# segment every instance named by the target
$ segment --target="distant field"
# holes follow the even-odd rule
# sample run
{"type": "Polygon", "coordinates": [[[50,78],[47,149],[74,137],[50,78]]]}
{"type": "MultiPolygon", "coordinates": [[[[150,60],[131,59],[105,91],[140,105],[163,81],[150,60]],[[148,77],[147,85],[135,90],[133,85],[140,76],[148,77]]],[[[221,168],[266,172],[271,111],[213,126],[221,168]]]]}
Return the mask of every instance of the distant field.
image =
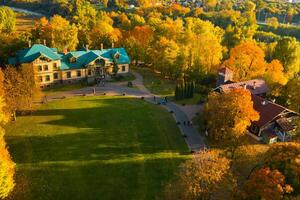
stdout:
{"type": "Polygon", "coordinates": [[[159,106],[150,104],[139,99],[120,97],[79,97],[52,102],[43,106],[36,112],[30,116],[19,117],[16,123],[12,123],[7,127],[6,138],[13,159],[17,164],[16,187],[10,199],[17,200],[90,200],[98,199],[105,200],[154,200],[163,190],[166,183],[174,178],[174,174],[178,169],[178,165],[190,157],[187,147],[172,116],[164,109],[159,106]]]}
{"type": "Polygon", "coordinates": [[[17,31],[21,32],[23,31],[27,31],[33,28],[36,20],[39,19],[37,16],[30,15],[21,13],[17,13],[17,18],[16,27],[17,31]]]}

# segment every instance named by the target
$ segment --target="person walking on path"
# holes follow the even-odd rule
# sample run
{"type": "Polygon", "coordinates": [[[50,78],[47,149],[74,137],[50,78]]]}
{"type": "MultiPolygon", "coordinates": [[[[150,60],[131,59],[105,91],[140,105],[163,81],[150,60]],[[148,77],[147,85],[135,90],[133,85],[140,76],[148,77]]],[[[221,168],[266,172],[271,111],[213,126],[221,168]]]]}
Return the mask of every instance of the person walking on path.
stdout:
{"type": "Polygon", "coordinates": [[[154,102],[156,102],[156,96],[153,97],[154,102]]]}
{"type": "Polygon", "coordinates": [[[94,86],[93,88],[93,94],[95,97],[96,94],[96,90],[94,86]]]}

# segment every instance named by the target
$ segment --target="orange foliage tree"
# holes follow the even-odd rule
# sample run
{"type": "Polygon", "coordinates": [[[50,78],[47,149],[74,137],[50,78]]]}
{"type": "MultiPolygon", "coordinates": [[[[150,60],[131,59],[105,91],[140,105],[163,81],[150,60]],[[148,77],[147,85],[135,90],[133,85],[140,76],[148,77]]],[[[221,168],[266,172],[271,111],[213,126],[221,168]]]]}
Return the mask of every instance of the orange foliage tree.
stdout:
{"type": "Polygon", "coordinates": [[[213,93],[209,95],[207,104],[205,105],[204,114],[207,124],[207,128],[210,139],[215,142],[219,144],[223,144],[230,147],[233,156],[238,144],[240,138],[246,134],[246,129],[251,123],[251,121],[256,121],[259,119],[259,115],[257,111],[253,108],[253,104],[249,90],[239,89],[235,89],[228,93],[222,94],[213,93]]]}
{"type": "Polygon", "coordinates": [[[251,200],[254,199],[275,200],[279,200],[283,199],[283,195],[286,194],[293,192],[293,188],[289,185],[285,183],[285,177],[282,173],[277,170],[272,170],[268,167],[263,167],[265,168],[258,169],[252,172],[249,178],[250,179],[245,182],[243,193],[242,191],[242,198],[251,200]]]}
{"type": "Polygon", "coordinates": [[[248,80],[263,75],[265,71],[265,55],[263,50],[253,42],[249,41],[247,41],[238,45],[232,49],[231,48],[230,54],[230,58],[224,62],[225,66],[230,68],[230,69],[234,70],[234,80],[239,81],[248,80]]]}
{"type": "Polygon", "coordinates": [[[123,42],[132,59],[132,60],[139,61],[146,61],[148,56],[147,52],[149,47],[150,42],[153,40],[153,32],[150,26],[135,26],[133,29],[124,33],[124,38],[123,42]]]}

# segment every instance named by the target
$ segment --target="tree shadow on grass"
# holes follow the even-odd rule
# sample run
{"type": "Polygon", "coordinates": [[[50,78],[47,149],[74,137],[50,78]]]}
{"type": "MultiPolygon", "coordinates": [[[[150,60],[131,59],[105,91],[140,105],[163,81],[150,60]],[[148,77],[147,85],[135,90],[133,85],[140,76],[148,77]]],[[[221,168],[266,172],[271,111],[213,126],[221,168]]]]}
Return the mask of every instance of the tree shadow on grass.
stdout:
{"type": "Polygon", "coordinates": [[[92,199],[153,199],[161,191],[163,184],[171,179],[179,164],[189,157],[185,154],[187,150],[186,145],[179,133],[174,121],[168,113],[162,113],[161,108],[135,101],[124,102],[121,106],[120,102],[108,99],[99,103],[95,100],[88,102],[89,108],[82,105],[69,109],[62,109],[59,105],[53,109],[39,110],[32,115],[32,120],[42,118],[41,121],[32,121],[31,136],[26,135],[25,130],[15,130],[21,133],[16,136],[12,134],[6,138],[12,156],[17,165],[16,181],[17,185],[11,199],[92,199]],[[77,132],[68,132],[66,127],[76,128],[77,132]],[[58,119],[53,119],[53,116],[63,116],[58,119]]]}
{"type": "Polygon", "coordinates": [[[128,162],[108,164],[98,163],[79,163],[75,162],[71,165],[65,165],[59,164],[38,166],[34,165],[18,166],[16,181],[17,186],[15,190],[12,194],[9,199],[20,200],[27,200],[31,199],[38,200],[63,200],[68,199],[77,200],[90,200],[97,199],[101,200],[128,199],[132,200],[153,199],[162,192],[165,184],[173,178],[179,164],[183,162],[183,158],[168,158],[163,159],[155,159],[142,162],[128,162]]]}

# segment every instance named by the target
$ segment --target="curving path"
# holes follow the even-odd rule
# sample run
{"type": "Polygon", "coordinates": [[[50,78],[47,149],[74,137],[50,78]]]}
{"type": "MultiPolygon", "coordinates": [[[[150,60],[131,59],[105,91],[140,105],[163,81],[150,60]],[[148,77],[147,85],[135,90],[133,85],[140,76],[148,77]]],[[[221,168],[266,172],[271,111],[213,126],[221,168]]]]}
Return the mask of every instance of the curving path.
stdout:
{"type": "MultiPolygon", "coordinates": [[[[132,73],[137,78],[133,81],[133,85],[137,88],[132,88],[126,87],[127,82],[115,83],[108,83],[103,87],[88,87],[76,90],[57,93],[52,95],[47,96],[47,101],[52,101],[57,99],[61,99],[63,97],[69,97],[87,95],[93,95],[95,88],[95,95],[103,95],[104,93],[111,96],[120,95],[126,94],[126,96],[130,96],[138,98],[144,97],[146,101],[155,104],[162,99],[160,97],[156,97],[156,101],[154,101],[154,95],[144,86],[143,81],[143,77],[138,73],[133,71],[132,73]]],[[[201,150],[205,148],[204,140],[202,136],[197,131],[196,127],[192,126],[183,125],[183,121],[187,121],[191,119],[190,112],[185,110],[180,106],[174,103],[169,102],[165,105],[162,106],[170,112],[174,112],[172,114],[177,123],[182,134],[185,138],[186,143],[189,147],[190,151],[197,151],[201,150]]],[[[192,107],[192,109],[201,109],[198,105],[197,107],[192,107]]]]}

